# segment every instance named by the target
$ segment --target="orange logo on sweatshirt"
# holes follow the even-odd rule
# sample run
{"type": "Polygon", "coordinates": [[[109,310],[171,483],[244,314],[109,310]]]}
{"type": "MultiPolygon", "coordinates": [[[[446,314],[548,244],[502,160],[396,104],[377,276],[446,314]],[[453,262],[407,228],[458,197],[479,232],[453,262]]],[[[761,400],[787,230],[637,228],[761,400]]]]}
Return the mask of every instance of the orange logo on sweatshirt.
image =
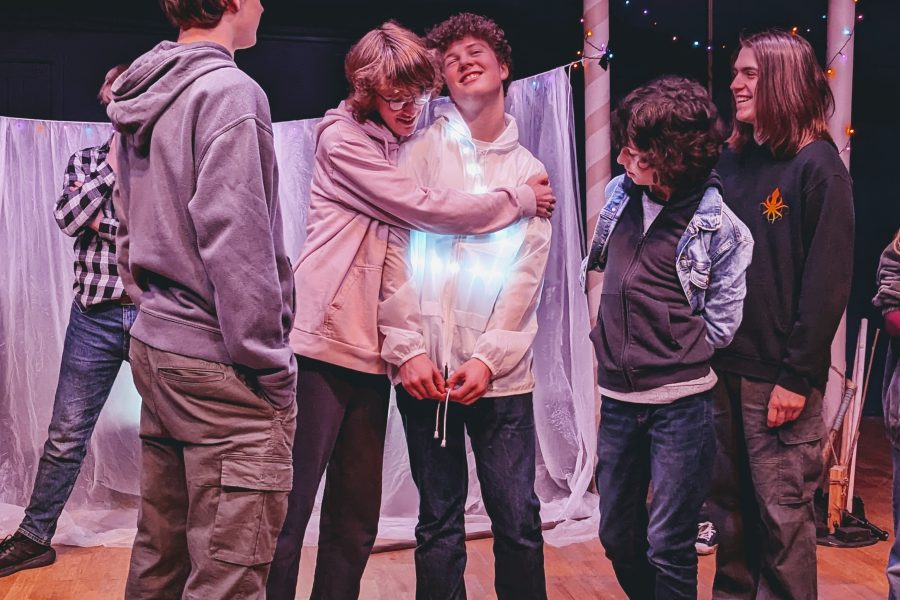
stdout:
{"type": "Polygon", "coordinates": [[[784,201],[780,189],[776,187],[761,205],[763,209],[763,215],[771,224],[784,217],[784,213],[788,210],[788,206],[784,201]]]}

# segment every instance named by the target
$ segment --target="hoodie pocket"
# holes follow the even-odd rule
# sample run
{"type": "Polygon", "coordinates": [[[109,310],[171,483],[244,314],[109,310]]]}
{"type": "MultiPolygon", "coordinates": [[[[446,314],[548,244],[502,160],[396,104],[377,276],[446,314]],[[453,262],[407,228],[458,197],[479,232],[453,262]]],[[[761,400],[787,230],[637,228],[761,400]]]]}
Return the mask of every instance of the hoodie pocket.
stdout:
{"type": "Polygon", "coordinates": [[[668,304],[643,295],[631,295],[629,299],[628,316],[630,331],[628,342],[630,346],[638,348],[640,353],[633,362],[632,367],[637,368],[664,363],[671,367],[671,359],[683,347],[673,334],[668,304]]]}
{"type": "Polygon", "coordinates": [[[381,282],[382,266],[362,265],[354,265],[347,274],[327,310],[324,325],[325,333],[331,338],[351,345],[355,347],[378,351],[379,344],[377,329],[377,313],[381,282]]]}

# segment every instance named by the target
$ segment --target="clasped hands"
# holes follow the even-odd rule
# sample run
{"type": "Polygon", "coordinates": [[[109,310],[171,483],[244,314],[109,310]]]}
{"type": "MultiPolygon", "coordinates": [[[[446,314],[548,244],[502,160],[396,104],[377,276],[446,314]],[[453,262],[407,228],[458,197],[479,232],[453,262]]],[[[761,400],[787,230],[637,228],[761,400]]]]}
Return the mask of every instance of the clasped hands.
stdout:
{"type": "Polygon", "coordinates": [[[477,358],[471,358],[454,371],[446,380],[426,354],[420,354],[406,361],[399,370],[402,385],[411,396],[417,399],[431,399],[443,401],[450,389],[450,400],[465,405],[471,405],[484,395],[486,391],[492,375],[487,365],[477,358]]]}

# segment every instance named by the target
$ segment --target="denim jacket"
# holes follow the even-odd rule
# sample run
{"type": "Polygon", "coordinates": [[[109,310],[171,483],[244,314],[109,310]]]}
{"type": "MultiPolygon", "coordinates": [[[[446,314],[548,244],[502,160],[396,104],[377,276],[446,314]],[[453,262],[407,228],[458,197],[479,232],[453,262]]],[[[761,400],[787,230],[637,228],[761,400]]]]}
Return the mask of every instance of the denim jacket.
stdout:
{"type": "MultiPolygon", "coordinates": [[[[692,311],[702,316],[707,326],[707,340],[715,348],[722,348],[730,343],[740,324],[743,312],[743,301],[746,294],[745,272],[752,259],[753,241],[750,231],[725,204],[718,189],[710,186],[705,192],[695,213],[676,247],[676,271],[692,311]]],[[[588,256],[582,264],[582,285],[585,286],[586,274],[589,270],[604,271],[607,259],[607,242],[630,198],[624,186],[625,176],[621,175],[610,181],[605,190],[606,203],[601,210],[594,232],[588,256]]]]}

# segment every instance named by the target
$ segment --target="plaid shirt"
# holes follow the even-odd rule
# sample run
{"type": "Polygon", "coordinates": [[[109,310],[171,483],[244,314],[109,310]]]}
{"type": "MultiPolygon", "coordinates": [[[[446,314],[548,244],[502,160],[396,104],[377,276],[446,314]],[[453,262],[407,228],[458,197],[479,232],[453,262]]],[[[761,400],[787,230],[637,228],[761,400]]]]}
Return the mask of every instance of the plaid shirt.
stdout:
{"type": "Polygon", "coordinates": [[[83,309],[102,302],[120,299],[125,292],[117,271],[115,238],[118,225],[112,202],[112,190],[116,178],[107,160],[110,145],[108,141],[101,146],[83,149],[73,155],[68,162],[62,194],[56,204],[54,215],[57,223],[64,233],[75,238],[74,248],[76,256],[74,264],[75,278],[74,286],[76,300],[83,309]],[[103,213],[96,233],[89,226],[99,212],[103,213]]]}

